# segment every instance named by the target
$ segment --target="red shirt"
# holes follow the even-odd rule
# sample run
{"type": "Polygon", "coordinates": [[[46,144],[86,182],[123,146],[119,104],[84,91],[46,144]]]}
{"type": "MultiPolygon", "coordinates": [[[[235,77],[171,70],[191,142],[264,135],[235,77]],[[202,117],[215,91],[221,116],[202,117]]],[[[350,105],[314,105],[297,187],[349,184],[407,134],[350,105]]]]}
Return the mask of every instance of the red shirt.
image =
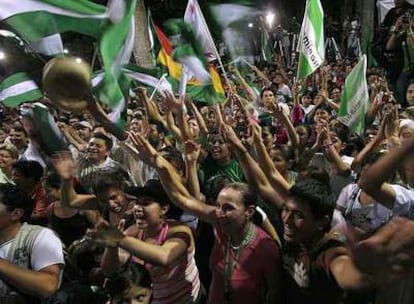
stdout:
{"type": "Polygon", "coordinates": [[[43,218],[47,219],[48,217],[48,206],[49,206],[51,202],[47,201],[46,198],[46,194],[45,190],[41,184],[38,184],[33,192],[31,197],[35,202],[34,208],[32,214],[32,218],[43,218]]]}
{"type": "MultiPolygon", "coordinates": [[[[238,303],[261,304],[265,302],[266,291],[267,283],[265,278],[277,272],[281,273],[281,266],[280,251],[274,240],[269,237],[263,230],[255,226],[255,230],[253,238],[241,251],[236,268],[233,270],[231,278],[231,303],[238,303]]],[[[215,241],[212,253],[210,259],[210,268],[212,271],[212,280],[207,304],[216,304],[225,302],[225,283],[224,279],[225,251],[227,242],[227,238],[221,230],[219,226],[215,226],[215,241]]]]}

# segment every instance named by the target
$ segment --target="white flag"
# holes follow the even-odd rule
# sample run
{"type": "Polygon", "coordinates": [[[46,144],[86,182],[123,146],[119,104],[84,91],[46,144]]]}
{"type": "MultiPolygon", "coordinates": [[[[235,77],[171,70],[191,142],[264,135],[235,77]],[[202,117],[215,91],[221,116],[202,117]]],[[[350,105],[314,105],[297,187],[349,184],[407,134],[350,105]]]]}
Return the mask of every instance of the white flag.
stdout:
{"type": "Polygon", "coordinates": [[[215,45],[203,15],[200,7],[197,0],[189,0],[184,16],[184,21],[191,25],[195,36],[198,42],[200,43],[204,53],[208,61],[212,61],[218,58],[218,53],[215,45]]]}
{"type": "Polygon", "coordinates": [[[323,23],[324,15],[320,0],[308,0],[307,3],[300,33],[298,46],[299,58],[299,63],[297,75],[297,79],[303,79],[312,73],[321,66],[325,59],[324,36],[324,25],[323,23]]]}
{"type": "Polygon", "coordinates": [[[345,81],[345,86],[342,94],[341,103],[338,115],[338,120],[347,126],[352,128],[357,134],[362,134],[365,128],[365,116],[368,109],[369,101],[368,88],[366,78],[367,58],[364,54],[358,63],[347,77],[345,81]]]}

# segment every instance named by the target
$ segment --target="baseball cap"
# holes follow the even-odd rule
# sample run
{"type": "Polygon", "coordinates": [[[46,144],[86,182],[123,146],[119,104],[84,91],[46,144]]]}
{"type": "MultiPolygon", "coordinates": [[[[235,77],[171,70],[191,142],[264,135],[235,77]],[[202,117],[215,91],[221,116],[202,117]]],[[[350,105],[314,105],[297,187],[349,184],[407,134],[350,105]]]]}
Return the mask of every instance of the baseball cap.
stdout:
{"type": "Polygon", "coordinates": [[[124,193],[131,195],[138,198],[139,197],[148,197],[154,199],[154,201],[160,204],[161,205],[167,205],[171,204],[171,202],[160,181],[156,179],[149,179],[143,187],[129,187],[124,190],[124,193]]]}

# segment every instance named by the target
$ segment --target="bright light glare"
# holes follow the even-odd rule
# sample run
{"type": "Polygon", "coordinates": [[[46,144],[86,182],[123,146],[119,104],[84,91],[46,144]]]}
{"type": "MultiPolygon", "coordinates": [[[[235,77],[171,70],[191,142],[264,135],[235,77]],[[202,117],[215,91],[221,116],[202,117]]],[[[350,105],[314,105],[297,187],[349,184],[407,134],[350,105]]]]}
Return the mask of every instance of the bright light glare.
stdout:
{"type": "Polygon", "coordinates": [[[274,23],[275,14],[271,12],[268,12],[265,18],[266,18],[266,22],[269,27],[272,27],[273,21],[274,23]]]}
{"type": "Polygon", "coordinates": [[[4,60],[6,58],[6,54],[2,51],[0,51],[0,60],[4,60]]]}
{"type": "Polygon", "coordinates": [[[251,28],[253,28],[253,23],[248,23],[248,27],[251,28]]]}
{"type": "Polygon", "coordinates": [[[63,48],[63,53],[66,54],[70,53],[69,52],[69,50],[65,48],[64,50],[63,48]]]}
{"type": "Polygon", "coordinates": [[[81,58],[77,58],[74,60],[78,63],[81,63],[82,61],[82,59],[81,58]]]}

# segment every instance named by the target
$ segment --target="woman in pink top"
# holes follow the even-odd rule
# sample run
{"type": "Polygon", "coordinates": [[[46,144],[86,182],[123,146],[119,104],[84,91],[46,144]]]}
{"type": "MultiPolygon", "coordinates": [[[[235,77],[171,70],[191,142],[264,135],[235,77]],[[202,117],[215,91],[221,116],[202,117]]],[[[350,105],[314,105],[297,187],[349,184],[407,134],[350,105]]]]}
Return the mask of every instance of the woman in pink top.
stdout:
{"type": "Polygon", "coordinates": [[[152,283],[152,304],[177,304],[198,303],[201,296],[201,289],[198,271],[194,258],[194,241],[191,229],[177,222],[166,220],[165,215],[168,210],[168,198],[158,180],[150,180],[142,187],[134,187],[124,190],[130,201],[135,201],[134,214],[136,222],[123,233],[119,230],[106,224],[99,226],[96,232],[90,233],[91,237],[99,244],[107,246],[101,264],[106,276],[111,276],[117,272],[120,265],[126,263],[132,255],[132,262],[143,264],[150,274],[152,283]]]}
{"type": "Polygon", "coordinates": [[[235,183],[226,186],[219,194],[215,206],[206,205],[197,199],[191,196],[182,183],[180,177],[170,163],[163,158],[142,136],[135,135],[135,146],[138,150],[143,160],[156,169],[165,189],[173,203],[183,210],[196,216],[201,220],[207,221],[214,226],[215,234],[215,242],[210,262],[213,277],[209,292],[208,304],[245,303],[253,304],[274,303],[279,303],[281,299],[280,294],[281,261],[279,249],[275,241],[268,236],[265,232],[251,222],[255,209],[256,196],[250,189],[247,184],[235,183]]]}

